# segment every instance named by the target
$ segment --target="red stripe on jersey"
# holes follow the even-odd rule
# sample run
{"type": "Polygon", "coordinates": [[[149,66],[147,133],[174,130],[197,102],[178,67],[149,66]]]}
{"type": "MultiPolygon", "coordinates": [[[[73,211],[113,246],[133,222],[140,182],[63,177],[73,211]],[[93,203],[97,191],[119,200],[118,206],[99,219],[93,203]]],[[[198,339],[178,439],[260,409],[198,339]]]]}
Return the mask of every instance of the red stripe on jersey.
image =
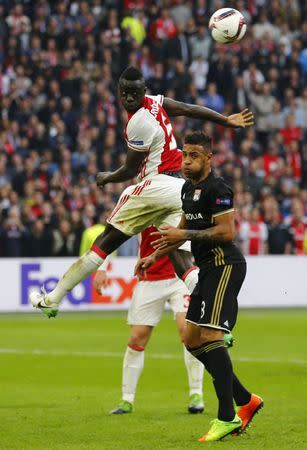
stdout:
{"type": "MultiPolygon", "coordinates": [[[[159,105],[158,112],[156,116],[156,120],[158,121],[164,132],[165,139],[165,143],[161,155],[161,162],[158,167],[158,173],[173,171],[179,171],[181,168],[182,154],[181,150],[178,149],[176,140],[175,139],[170,121],[166,112],[163,107],[159,105]]],[[[146,102],[144,101],[143,107],[151,111],[151,106],[153,105],[154,101],[146,96],[146,102]]]]}
{"type": "Polygon", "coordinates": [[[118,205],[116,206],[111,214],[108,218],[107,221],[110,221],[114,216],[127,201],[129,200],[130,196],[131,195],[125,195],[120,201],[118,205]]]}
{"type": "Polygon", "coordinates": [[[138,175],[139,177],[144,178],[146,174],[146,164],[149,158],[150,150],[149,150],[143,160],[141,164],[141,165],[138,175]]]}
{"type": "Polygon", "coordinates": [[[182,156],[182,152],[177,147],[177,143],[174,136],[170,121],[167,114],[165,110],[161,106],[161,110],[158,115],[157,119],[164,131],[165,135],[165,143],[161,157],[161,162],[158,168],[159,173],[177,171],[181,170],[182,156]]]}

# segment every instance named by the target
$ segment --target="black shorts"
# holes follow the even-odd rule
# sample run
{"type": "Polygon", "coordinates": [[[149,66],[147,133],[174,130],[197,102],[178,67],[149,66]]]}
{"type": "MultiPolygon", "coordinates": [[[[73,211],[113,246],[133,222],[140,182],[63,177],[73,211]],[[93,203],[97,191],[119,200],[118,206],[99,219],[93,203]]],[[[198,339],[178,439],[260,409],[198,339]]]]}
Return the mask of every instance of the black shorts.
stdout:
{"type": "Polygon", "coordinates": [[[246,263],[231,264],[200,270],[199,276],[199,280],[192,294],[190,303],[186,317],[186,320],[197,325],[223,330],[227,332],[233,329],[237,318],[238,306],[237,297],[246,275],[246,263]]]}

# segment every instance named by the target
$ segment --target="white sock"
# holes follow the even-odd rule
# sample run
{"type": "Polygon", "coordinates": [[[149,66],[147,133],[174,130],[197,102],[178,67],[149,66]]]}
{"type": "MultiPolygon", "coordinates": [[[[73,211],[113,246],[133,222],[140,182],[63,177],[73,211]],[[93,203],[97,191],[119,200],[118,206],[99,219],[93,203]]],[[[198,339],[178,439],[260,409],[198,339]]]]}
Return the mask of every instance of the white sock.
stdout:
{"type": "Polygon", "coordinates": [[[188,288],[189,292],[192,293],[198,281],[198,278],[199,268],[195,266],[189,269],[183,274],[182,279],[185,283],[188,288]]]}
{"type": "Polygon", "coordinates": [[[203,383],[204,365],[199,361],[184,347],[184,359],[188,375],[189,387],[189,391],[190,395],[194,394],[198,394],[203,395],[203,383]]]}
{"type": "Polygon", "coordinates": [[[122,390],[122,399],[129,402],[133,404],[137,385],[144,366],[144,347],[138,347],[139,350],[136,350],[128,346],[127,347],[124,358],[123,365],[122,390]]]}
{"type": "Polygon", "coordinates": [[[59,281],[56,286],[47,296],[45,300],[45,304],[59,304],[65,295],[71,290],[80,282],[88,276],[100,266],[104,260],[103,258],[93,251],[89,251],[81,257],[70,267],[59,281]]]}

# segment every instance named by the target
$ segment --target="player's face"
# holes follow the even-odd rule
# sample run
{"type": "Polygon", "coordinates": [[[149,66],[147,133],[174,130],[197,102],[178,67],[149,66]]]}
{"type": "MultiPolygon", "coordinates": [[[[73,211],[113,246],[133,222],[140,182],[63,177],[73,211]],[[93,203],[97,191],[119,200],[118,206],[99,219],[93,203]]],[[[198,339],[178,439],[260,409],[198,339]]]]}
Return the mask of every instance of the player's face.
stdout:
{"type": "Polygon", "coordinates": [[[182,167],[182,171],[185,176],[193,181],[197,182],[201,180],[207,176],[209,172],[211,167],[211,163],[212,153],[205,151],[201,145],[189,144],[185,144],[183,148],[182,167]]]}
{"type": "Polygon", "coordinates": [[[144,82],[140,80],[132,81],[125,80],[121,80],[119,84],[119,93],[120,99],[126,111],[130,112],[134,112],[138,110],[142,105],[145,94],[146,88],[144,82]]]}

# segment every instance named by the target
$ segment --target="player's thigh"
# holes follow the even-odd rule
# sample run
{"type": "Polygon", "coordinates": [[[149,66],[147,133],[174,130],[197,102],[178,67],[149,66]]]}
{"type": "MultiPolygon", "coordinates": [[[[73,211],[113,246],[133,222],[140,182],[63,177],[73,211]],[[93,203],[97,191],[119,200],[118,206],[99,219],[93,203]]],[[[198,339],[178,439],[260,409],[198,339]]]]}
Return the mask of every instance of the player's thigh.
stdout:
{"type": "Polygon", "coordinates": [[[188,309],[190,300],[190,294],[188,289],[184,282],[180,279],[178,277],[168,280],[168,302],[172,311],[173,311],[175,318],[178,313],[186,313],[188,309]]]}
{"type": "Polygon", "coordinates": [[[176,277],[175,279],[168,280],[169,284],[168,289],[168,302],[170,307],[174,314],[174,318],[176,321],[177,328],[182,341],[184,337],[185,327],[185,318],[186,314],[189,304],[190,298],[190,294],[188,289],[183,281],[176,277]]]}
{"type": "Polygon", "coordinates": [[[246,273],[246,264],[235,264],[216,267],[208,269],[200,273],[199,278],[199,282],[191,297],[190,305],[187,314],[187,319],[193,323],[203,326],[219,330],[228,331],[232,329],[236,323],[238,307],[237,301],[237,297],[245,277],[246,273]]]}
{"type": "Polygon", "coordinates": [[[140,281],[135,288],[130,308],[128,314],[128,324],[133,325],[144,325],[154,327],[159,323],[163,312],[165,303],[167,298],[165,296],[163,283],[160,281],[140,281]]]}
{"type": "MultiPolygon", "coordinates": [[[[136,185],[130,186],[123,192],[116,206],[108,219],[109,223],[124,233],[130,236],[137,234],[152,224],[161,224],[167,216],[176,217],[175,224],[178,225],[181,215],[181,200],[180,196],[183,180],[161,175],[157,175],[151,179],[142,181],[136,185]]],[[[173,223],[169,223],[171,226],[174,222],[173,218],[173,223]]]]}

